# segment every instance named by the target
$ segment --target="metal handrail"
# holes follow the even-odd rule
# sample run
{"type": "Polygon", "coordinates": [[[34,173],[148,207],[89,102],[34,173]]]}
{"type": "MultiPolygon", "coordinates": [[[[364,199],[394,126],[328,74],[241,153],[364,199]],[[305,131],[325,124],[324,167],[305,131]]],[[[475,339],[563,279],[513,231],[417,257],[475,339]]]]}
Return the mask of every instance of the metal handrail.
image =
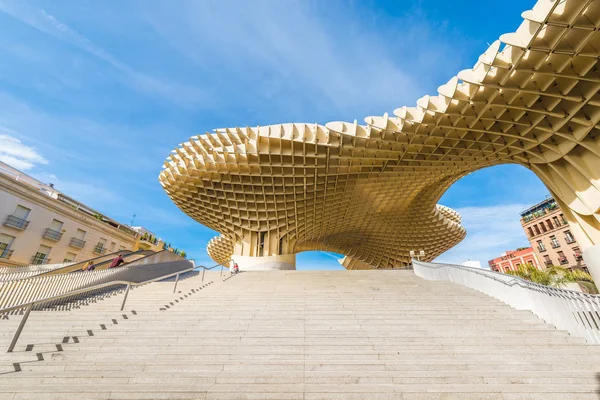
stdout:
{"type": "Polygon", "coordinates": [[[5,308],[0,310],[0,314],[6,313],[20,309],[26,308],[25,312],[7,350],[7,353],[12,352],[18,340],[33,307],[37,304],[59,300],[67,297],[81,294],[116,285],[127,285],[127,287],[120,310],[124,310],[129,291],[132,287],[139,286],[166,279],[175,276],[176,278],[173,293],[175,293],[180,275],[187,273],[203,267],[202,282],[204,279],[204,274],[206,270],[210,270],[222,265],[218,264],[209,268],[202,266],[196,266],[194,260],[188,260],[193,263],[193,267],[173,273],[141,282],[121,281],[122,280],[108,282],[81,289],[74,290],[63,294],[49,297],[5,308]]]}

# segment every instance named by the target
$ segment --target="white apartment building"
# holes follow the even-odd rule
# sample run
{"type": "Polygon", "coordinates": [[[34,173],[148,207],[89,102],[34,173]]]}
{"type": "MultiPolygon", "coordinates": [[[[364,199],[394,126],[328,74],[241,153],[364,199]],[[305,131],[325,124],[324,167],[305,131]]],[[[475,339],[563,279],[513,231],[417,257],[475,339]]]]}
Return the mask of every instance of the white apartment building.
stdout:
{"type": "Polygon", "coordinates": [[[51,185],[45,184],[5,164],[0,161],[0,266],[13,266],[33,264],[61,263],[71,261],[79,261],[122,250],[137,250],[139,234],[127,226],[111,219],[58,191],[51,185]]]}

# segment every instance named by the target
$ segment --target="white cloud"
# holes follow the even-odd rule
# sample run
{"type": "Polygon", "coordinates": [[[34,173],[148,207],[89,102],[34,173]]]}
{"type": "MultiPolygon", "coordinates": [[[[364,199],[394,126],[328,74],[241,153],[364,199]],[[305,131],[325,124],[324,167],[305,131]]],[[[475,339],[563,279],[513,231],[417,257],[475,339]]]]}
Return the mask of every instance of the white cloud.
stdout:
{"type": "Polygon", "coordinates": [[[47,160],[39,154],[35,148],[26,145],[20,140],[10,135],[1,132],[10,132],[9,130],[1,126],[0,127],[0,161],[20,170],[31,170],[35,165],[42,164],[47,164],[47,160]]]}
{"type": "Polygon", "coordinates": [[[497,257],[506,251],[521,247],[530,246],[520,223],[520,212],[528,208],[529,204],[512,204],[508,205],[481,207],[466,207],[457,209],[463,220],[462,225],[467,229],[467,237],[460,244],[438,257],[435,261],[461,264],[467,260],[478,261],[486,268],[489,260],[497,257]]]}

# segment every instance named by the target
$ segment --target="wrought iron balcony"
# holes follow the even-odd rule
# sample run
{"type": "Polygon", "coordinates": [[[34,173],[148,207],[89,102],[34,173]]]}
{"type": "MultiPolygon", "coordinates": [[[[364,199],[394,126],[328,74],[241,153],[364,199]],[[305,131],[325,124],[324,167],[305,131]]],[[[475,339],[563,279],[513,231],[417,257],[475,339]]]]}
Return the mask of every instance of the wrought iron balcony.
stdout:
{"type": "Polygon", "coordinates": [[[86,242],[84,240],[73,237],[72,237],[69,243],[70,246],[81,249],[82,248],[85,246],[86,242]]]}
{"type": "Polygon", "coordinates": [[[4,223],[4,226],[10,227],[21,230],[25,230],[28,226],[30,222],[26,220],[15,216],[13,215],[8,215],[4,223]]]}
{"type": "Polygon", "coordinates": [[[105,254],[107,250],[105,246],[104,248],[104,245],[99,243],[94,248],[93,252],[97,254],[105,254]]]}
{"type": "Polygon", "coordinates": [[[0,259],[10,259],[14,251],[14,250],[6,248],[2,249],[2,247],[0,247],[0,259]]]}
{"type": "Polygon", "coordinates": [[[62,238],[63,234],[61,232],[48,228],[47,228],[42,236],[47,239],[49,239],[54,241],[58,241],[62,238]]]}
{"type": "Polygon", "coordinates": [[[50,261],[47,254],[37,253],[31,258],[31,264],[36,265],[44,264],[48,264],[50,261]]]}

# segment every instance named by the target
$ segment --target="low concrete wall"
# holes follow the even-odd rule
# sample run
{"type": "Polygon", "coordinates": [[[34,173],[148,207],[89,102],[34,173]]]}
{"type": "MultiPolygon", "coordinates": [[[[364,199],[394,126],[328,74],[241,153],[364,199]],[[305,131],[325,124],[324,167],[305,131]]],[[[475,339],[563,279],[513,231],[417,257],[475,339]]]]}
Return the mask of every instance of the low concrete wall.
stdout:
{"type": "Polygon", "coordinates": [[[152,254],[149,250],[150,254],[144,257],[134,261],[128,262],[126,266],[136,266],[149,265],[161,263],[180,261],[186,261],[186,259],[172,252],[165,250],[152,254]]]}
{"type": "Polygon", "coordinates": [[[158,277],[162,275],[166,275],[187,269],[192,268],[193,264],[187,260],[181,260],[177,261],[171,261],[147,265],[142,265],[122,268],[124,269],[115,276],[116,279],[140,283],[158,277]]]}

